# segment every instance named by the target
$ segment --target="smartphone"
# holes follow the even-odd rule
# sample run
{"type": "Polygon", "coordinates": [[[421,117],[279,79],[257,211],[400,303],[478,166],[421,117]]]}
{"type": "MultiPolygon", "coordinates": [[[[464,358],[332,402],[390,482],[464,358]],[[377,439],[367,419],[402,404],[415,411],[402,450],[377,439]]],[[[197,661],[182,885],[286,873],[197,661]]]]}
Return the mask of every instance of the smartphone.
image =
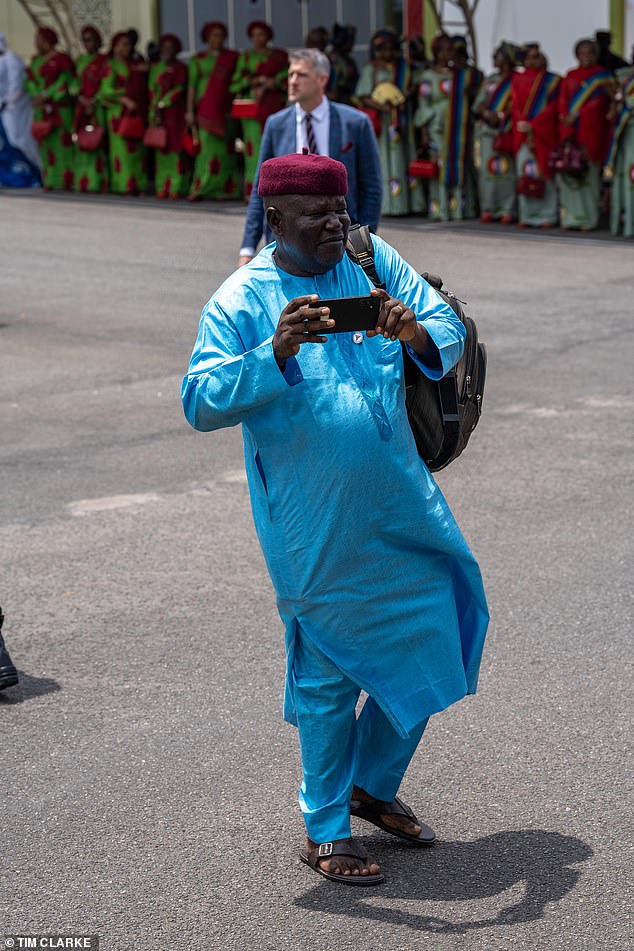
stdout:
{"type": "Polygon", "coordinates": [[[373,330],[376,326],[381,308],[382,299],[378,296],[369,296],[347,297],[332,299],[322,299],[314,302],[311,307],[317,308],[328,307],[330,311],[330,316],[323,319],[335,319],[335,327],[325,326],[317,332],[321,335],[359,331],[373,330]]]}

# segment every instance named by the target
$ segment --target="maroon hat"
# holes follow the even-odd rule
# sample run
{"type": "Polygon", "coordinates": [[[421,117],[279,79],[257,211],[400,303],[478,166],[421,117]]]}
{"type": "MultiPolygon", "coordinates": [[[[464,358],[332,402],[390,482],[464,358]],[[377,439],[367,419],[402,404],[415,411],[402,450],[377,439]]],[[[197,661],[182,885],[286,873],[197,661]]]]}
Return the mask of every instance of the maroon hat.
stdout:
{"type": "Polygon", "coordinates": [[[92,36],[100,47],[103,45],[103,40],[102,36],[100,32],[97,28],[89,24],[85,24],[81,29],[81,36],[92,36]]]}
{"type": "Polygon", "coordinates": [[[264,21],[260,20],[254,20],[249,23],[246,29],[246,33],[250,38],[254,29],[261,29],[267,33],[270,41],[273,37],[274,33],[273,29],[270,24],[264,21]]]}
{"type": "Polygon", "coordinates": [[[182,43],[179,37],[173,33],[168,32],[161,35],[158,42],[159,48],[163,46],[163,44],[167,42],[171,42],[175,49],[176,54],[182,53],[182,43]]]}
{"type": "Polygon", "coordinates": [[[59,41],[57,33],[52,28],[40,26],[37,30],[37,35],[39,36],[46,42],[51,46],[56,46],[59,41]]]}
{"type": "Polygon", "coordinates": [[[258,193],[260,197],[270,197],[276,195],[315,195],[346,196],[348,189],[347,169],[343,163],[323,155],[311,154],[291,154],[269,159],[262,163],[259,176],[258,193]]]}
{"type": "Polygon", "coordinates": [[[227,37],[228,33],[226,25],[220,21],[209,21],[204,23],[201,29],[200,35],[203,42],[207,42],[208,36],[211,31],[217,28],[223,31],[225,38],[227,37]]]}

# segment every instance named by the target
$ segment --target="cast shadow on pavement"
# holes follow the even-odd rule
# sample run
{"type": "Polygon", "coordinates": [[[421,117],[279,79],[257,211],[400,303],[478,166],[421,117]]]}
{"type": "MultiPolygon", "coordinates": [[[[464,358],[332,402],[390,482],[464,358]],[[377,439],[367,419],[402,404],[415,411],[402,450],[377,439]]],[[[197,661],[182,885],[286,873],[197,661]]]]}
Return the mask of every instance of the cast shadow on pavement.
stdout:
{"type": "Polygon", "coordinates": [[[549,903],[558,902],[576,886],[582,871],[569,867],[592,857],[592,848],[580,839],[542,830],[501,831],[470,842],[439,842],[432,848],[424,850],[408,846],[387,848],[386,837],[373,836],[363,840],[370,853],[381,858],[387,881],[378,887],[367,888],[320,882],[295,901],[295,905],[309,912],[327,913],[372,920],[438,934],[466,934],[473,930],[496,926],[524,924],[542,918],[549,903]],[[435,914],[410,913],[394,906],[394,901],[431,902],[486,901],[481,913],[465,914],[466,920],[454,921],[435,914]],[[490,906],[501,904],[502,908],[493,913],[490,906]],[[510,889],[514,889],[513,896],[503,896],[510,889]]]}
{"type": "Polygon", "coordinates": [[[44,677],[35,677],[27,674],[20,670],[18,672],[19,682],[16,686],[8,688],[0,692],[0,706],[4,706],[15,705],[34,698],[59,691],[61,688],[59,683],[55,679],[44,677]]]}

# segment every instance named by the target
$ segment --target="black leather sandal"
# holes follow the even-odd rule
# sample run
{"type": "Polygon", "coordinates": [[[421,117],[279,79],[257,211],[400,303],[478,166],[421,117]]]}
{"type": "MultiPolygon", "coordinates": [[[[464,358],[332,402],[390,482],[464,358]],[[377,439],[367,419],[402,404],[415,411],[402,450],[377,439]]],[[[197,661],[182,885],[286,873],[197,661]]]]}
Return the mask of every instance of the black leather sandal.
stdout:
{"type": "Polygon", "coordinates": [[[322,859],[331,858],[336,856],[351,857],[367,862],[369,856],[366,849],[358,845],[351,839],[345,839],[338,842],[331,842],[323,843],[311,850],[304,849],[300,851],[300,860],[309,866],[319,874],[330,880],[346,884],[367,886],[381,884],[384,880],[384,875],[381,873],[373,875],[344,875],[324,870],[319,864],[322,859]]]}
{"type": "Polygon", "coordinates": [[[432,845],[436,837],[434,831],[427,825],[418,819],[411,808],[397,798],[391,802],[384,802],[376,799],[366,803],[352,798],[350,811],[351,815],[369,822],[386,832],[407,841],[416,846],[427,846],[432,845]],[[407,817],[410,821],[421,827],[421,831],[418,836],[412,836],[402,830],[393,828],[385,824],[381,818],[382,815],[398,815],[407,817]]]}

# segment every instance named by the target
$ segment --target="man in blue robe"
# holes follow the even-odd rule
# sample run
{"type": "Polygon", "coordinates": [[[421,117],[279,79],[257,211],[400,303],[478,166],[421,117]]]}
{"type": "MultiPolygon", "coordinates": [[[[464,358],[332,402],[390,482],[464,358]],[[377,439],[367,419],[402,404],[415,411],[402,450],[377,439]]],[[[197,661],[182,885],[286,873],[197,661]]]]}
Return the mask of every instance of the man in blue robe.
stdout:
{"type": "Polygon", "coordinates": [[[299,730],[303,775],[299,798],[309,838],[299,857],[324,877],[350,884],[376,884],[383,880],[379,865],[351,838],[350,813],[416,845],[430,845],[435,834],[395,795],[430,716],[475,690],[488,617],[479,569],[437,485],[418,454],[406,414],[403,348],[429,378],[439,379],[461,358],[464,326],[440,296],[384,241],[373,235],[376,268],[387,290],[375,291],[365,273],[344,253],[348,229],[345,166],[323,155],[291,155],[268,160],[261,167],[259,190],[275,240],[224,282],[203,310],[198,336],[181,392],[186,416],[193,428],[206,431],[242,423],[246,469],[255,524],[286,629],[287,668],[284,715],[299,730]],[[383,299],[376,328],[365,333],[338,333],[329,311],[315,301],[372,294],[383,299]],[[362,689],[368,696],[358,719],[355,710],[362,689]]]}

